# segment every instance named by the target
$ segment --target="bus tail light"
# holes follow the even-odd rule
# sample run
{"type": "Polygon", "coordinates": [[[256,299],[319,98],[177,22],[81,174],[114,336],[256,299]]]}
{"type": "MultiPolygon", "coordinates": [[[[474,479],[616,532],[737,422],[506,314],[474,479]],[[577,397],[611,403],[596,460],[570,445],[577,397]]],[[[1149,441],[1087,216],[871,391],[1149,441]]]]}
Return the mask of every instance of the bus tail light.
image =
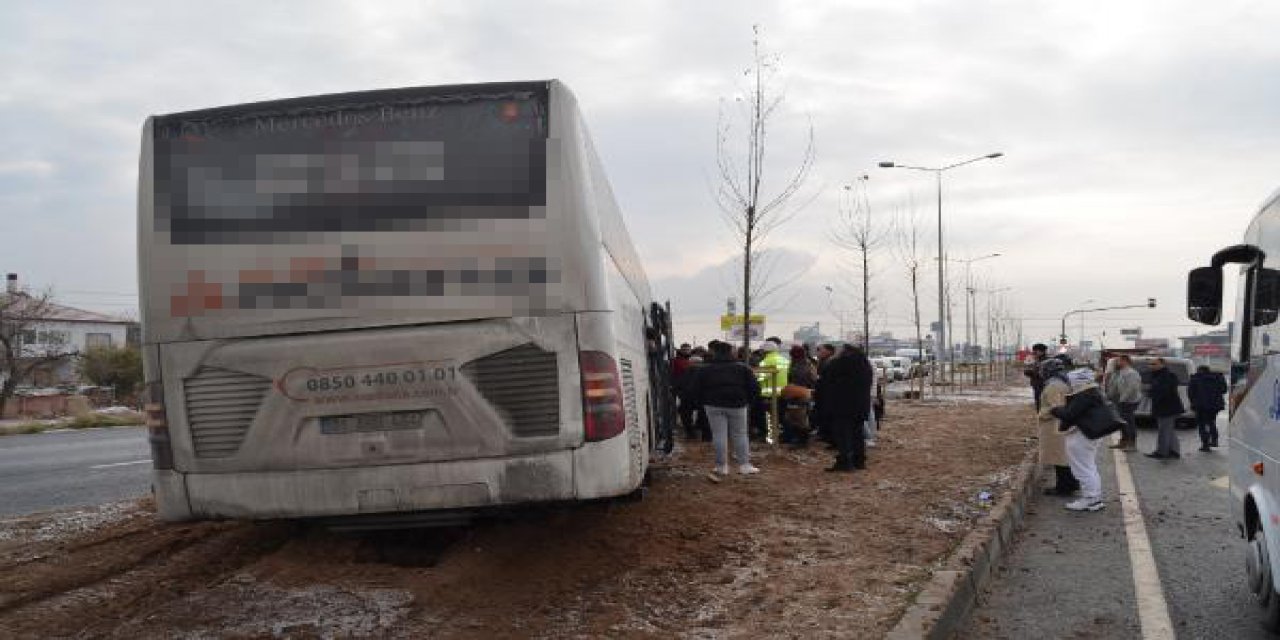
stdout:
{"type": "Polygon", "coordinates": [[[579,354],[582,380],[585,437],[586,441],[603,441],[621,434],[625,429],[625,418],[622,390],[616,361],[607,353],[598,351],[584,351],[579,354]]]}
{"type": "Polygon", "coordinates": [[[158,381],[147,383],[146,390],[147,401],[144,406],[146,427],[151,450],[154,469],[163,470],[170,470],[174,468],[171,442],[164,403],[164,395],[163,384],[158,381]]]}

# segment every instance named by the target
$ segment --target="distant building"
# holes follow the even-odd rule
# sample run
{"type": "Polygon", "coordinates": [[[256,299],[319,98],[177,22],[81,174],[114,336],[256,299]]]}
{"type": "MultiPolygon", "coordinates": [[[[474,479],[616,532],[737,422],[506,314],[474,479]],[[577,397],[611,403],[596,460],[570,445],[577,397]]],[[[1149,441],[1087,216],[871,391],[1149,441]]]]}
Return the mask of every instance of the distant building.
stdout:
{"type": "Polygon", "coordinates": [[[821,332],[819,324],[815,323],[814,325],[801,327],[796,330],[793,334],[793,341],[801,344],[814,345],[830,341],[830,339],[821,332]]]}
{"type": "MultiPolygon", "coordinates": [[[[95,347],[123,347],[128,345],[130,328],[138,325],[132,320],[49,302],[45,304],[41,317],[19,333],[17,337],[21,352],[32,354],[67,354],[62,358],[37,372],[36,379],[22,382],[40,385],[52,385],[78,382],[73,356],[95,347]]],[[[16,296],[31,298],[19,289],[16,274],[9,274],[4,295],[6,300],[16,296]]]]}
{"type": "Polygon", "coordinates": [[[1229,368],[1231,342],[1234,325],[1229,325],[1227,329],[1211,331],[1204,334],[1181,337],[1181,355],[1194,359],[1199,364],[1206,364],[1218,369],[1224,369],[1229,368]]]}

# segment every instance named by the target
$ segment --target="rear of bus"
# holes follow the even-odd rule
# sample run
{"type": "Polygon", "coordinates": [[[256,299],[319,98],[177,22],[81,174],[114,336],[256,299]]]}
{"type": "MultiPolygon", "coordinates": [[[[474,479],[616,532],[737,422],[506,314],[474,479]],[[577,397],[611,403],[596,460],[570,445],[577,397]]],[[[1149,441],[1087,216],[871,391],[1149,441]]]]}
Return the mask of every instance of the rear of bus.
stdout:
{"type": "Polygon", "coordinates": [[[627,493],[639,485],[647,460],[645,432],[621,380],[634,385],[625,346],[643,339],[614,330],[621,289],[609,279],[595,207],[603,178],[590,170],[590,144],[569,91],[553,81],[389,90],[268,102],[149,118],[144,130],[140,175],[139,242],[148,418],[158,512],[163,519],[341,516],[596,498],[627,493]]]}

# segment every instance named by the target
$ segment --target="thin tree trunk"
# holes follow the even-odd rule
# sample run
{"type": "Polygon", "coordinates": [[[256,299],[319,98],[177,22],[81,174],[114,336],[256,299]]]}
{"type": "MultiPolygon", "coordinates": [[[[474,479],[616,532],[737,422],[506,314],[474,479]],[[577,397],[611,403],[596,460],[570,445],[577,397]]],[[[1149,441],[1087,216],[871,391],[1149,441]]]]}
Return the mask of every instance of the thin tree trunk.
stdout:
{"type": "Polygon", "coordinates": [[[870,356],[869,343],[869,265],[868,250],[865,246],[862,252],[862,297],[863,306],[862,310],[863,314],[863,350],[870,356]]]}
{"type": "MultiPolygon", "coordinates": [[[[920,359],[921,367],[925,364],[922,329],[921,324],[921,315],[919,302],[918,281],[918,269],[913,268],[910,273],[913,307],[913,315],[916,337],[917,354],[920,359]]],[[[925,383],[924,382],[924,376],[919,376],[919,386],[920,398],[923,399],[925,383]]]]}
{"type": "Polygon", "coordinates": [[[752,227],[748,226],[745,239],[743,279],[743,347],[750,351],[750,331],[751,297],[750,293],[751,281],[751,269],[752,263],[751,258],[753,239],[752,227]]]}

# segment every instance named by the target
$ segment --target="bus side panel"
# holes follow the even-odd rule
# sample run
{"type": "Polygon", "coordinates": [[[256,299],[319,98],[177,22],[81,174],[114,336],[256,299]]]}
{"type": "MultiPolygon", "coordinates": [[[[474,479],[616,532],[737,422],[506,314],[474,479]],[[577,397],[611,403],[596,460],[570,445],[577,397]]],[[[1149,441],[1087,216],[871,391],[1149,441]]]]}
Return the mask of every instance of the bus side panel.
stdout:
{"type": "MultiPolygon", "coordinates": [[[[1276,458],[1280,450],[1280,376],[1280,356],[1273,356],[1275,345],[1280,344],[1280,322],[1253,327],[1247,375],[1237,381],[1233,393],[1245,393],[1231,416],[1230,447],[1231,490],[1238,523],[1244,524],[1244,502],[1246,495],[1252,495],[1259,512],[1259,524],[1266,531],[1273,579],[1280,579],[1280,513],[1276,510],[1280,505],[1280,459],[1276,458]],[[1252,466],[1262,462],[1264,472],[1259,476],[1252,466]]],[[[1264,212],[1255,220],[1246,237],[1249,242],[1263,248],[1267,256],[1264,266],[1275,269],[1280,250],[1280,230],[1277,226],[1276,211],[1264,212]]],[[[1244,320],[1244,312],[1236,316],[1244,320]]]]}

